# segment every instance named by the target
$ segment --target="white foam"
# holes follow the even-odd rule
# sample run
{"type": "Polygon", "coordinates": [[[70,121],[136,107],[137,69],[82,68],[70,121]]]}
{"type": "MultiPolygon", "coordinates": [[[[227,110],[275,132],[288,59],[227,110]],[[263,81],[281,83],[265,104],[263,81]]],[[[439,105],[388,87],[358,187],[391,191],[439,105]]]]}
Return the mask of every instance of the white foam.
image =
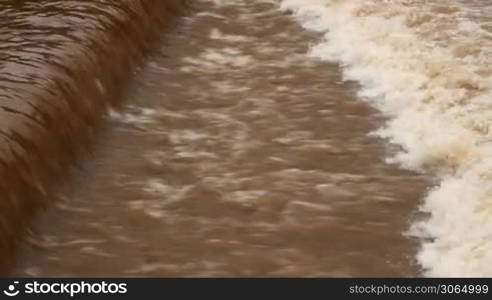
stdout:
{"type": "Polygon", "coordinates": [[[219,40],[233,43],[246,42],[251,42],[252,38],[248,37],[249,36],[237,35],[227,34],[223,33],[217,28],[213,28],[210,33],[210,38],[215,40],[219,40]]]}
{"type": "Polygon", "coordinates": [[[444,1],[376,0],[282,0],[281,9],[290,10],[306,28],[325,33],[325,39],[311,49],[312,56],[343,65],[345,80],[354,80],[361,83],[360,97],[369,102],[391,118],[384,127],[374,133],[403,148],[388,160],[409,169],[433,174],[440,182],[424,199],[421,210],[430,214],[429,218],[413,225],[409,233],[422,239],[422,247],[417,257],[427,276],[492,276],[492,134],[489,129],[492,121],[492,69],[491,44],[490,33],[480,28],[478,20],[467,17],[467,7],[455,2],[444,1]]]}
{"type": "Polygon", "coordinates": [[[254,64],[254,59],[249,55],[244,54],[240,49],[228,47],[222,48],[207,48],[197,57],[185,57],[183,60],[186,66],[181,67],[181,71],[188,72],[194,72],[198,71],[205,72],[214,72],[221,70],[234,68],[243,69],[250,67],[254,64]]]}
{"type": "Polygon", "coordinates": [[[151,108],[142,108],[130,105],[128,105],[123,109],[118,111],[111,109],[108,110],[108,115],[111,120],[126,124],[139,125],[153,123],[157,112],[151,108]]]}

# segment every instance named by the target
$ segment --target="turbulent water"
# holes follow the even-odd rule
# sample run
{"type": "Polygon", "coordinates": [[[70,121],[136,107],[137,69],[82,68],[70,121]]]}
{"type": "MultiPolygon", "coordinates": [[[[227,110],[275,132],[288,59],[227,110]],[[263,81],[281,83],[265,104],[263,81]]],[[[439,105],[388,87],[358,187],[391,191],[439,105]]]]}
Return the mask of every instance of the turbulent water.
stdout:
{"type": "Polygon", "coordinates": [[[420,276],[458,276],[492,276],[492,65],[492,2],[484,0],[193,0],[193,10],[173,32],[163,33],[185,1],[116,0],[58,1],[8,1],[0,3],[0,195],[0,273],[11,271],[18,242],[26,235],[13,276],[420,276]],[[60,185],[60,180],[77,157],[79,165],[60,185]],[[38,207],[48,207],[30,227],[29,234],[25,234],[38,207]],[[100,119],[110,105],[124,102],[125,106],[112,108],[107,118],[100,119]],[[92,149],[89,157],[79,158],[82,146],[92,149]],[[153,45],[156,49],[145,64],[140,64],[153,45]],[[131,86],[125,86],[130,74],[134,74],[131,86]]]}
{"type": "Polygon", "coordinates": [[[66,174],[75,157],[79,157],[97,131],[97,126],[105,109],[111,104],[118,103],[125,89],[124,85],[135,65],[140,62],[155,38],[156,29],[161,33],[183,6],[184,1],[177,0],[161,1],[120,0],[74,1],[41,0],[37,1],[1,0],[0,6],[0,273],[4,274],[12,265],[17,243],[23,238],[34,214],[42,207],[52,203],[53,189],[66,174]]]}
{"type": "Polygon", "coordinates": [[[193,13],[183,20],[178,29],[165,35],[163,44],[136,76],[125,106],[113,110],[99,136],[90,159],[84,163],[72,182],[60,192],[61,200],[42,216],[20,258],[14,274],[22,276],[373,276],[417,276],[419,272],[413,261],[416,241],[402,235],[426,183],[423,177],[384,162],[385,143],[366,134],[381,123],[380,114],[356,97],[356,84],[342,81],[340,70],[336,64],[322,62],[307,55],[310,44],[319,38],[319,34],[305,31],[289,14],[282,13],[276,1],[249,0],[205,1],[193,1],[193,13]]]}
{"type": "Polygon", "coordinates": [[[437,182],[423,200],[419,209],[428,216],[414,222],[407,234],[421,238],[421,247],[416,258],[428,276],[492,276],[492,130],[492,1],[408,0],[331,1],[327,0],[283,0],[282,8],[293,12],[306,28],[324,33],[324,39],[310,50],[311,55],[327,61],[337,62],[344,68],[344,79],[358,81],[361,85],[359,97],[369,102],[387,115],[389,119],[375,134],[400,147],[388,160],[405,168],[433,175],[437,182]]]}

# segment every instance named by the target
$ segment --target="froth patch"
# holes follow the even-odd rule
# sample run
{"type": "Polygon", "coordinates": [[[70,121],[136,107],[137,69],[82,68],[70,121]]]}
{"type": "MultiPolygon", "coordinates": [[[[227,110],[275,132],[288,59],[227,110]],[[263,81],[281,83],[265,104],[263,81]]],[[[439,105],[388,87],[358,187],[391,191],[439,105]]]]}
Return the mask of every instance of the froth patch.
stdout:
{"type": "Polygon", "coordinates": [[[470,17],[470,9],[459,3],[440,0],[426,1],[365,1],[351,0],[343,1],[321,0],[283,0],[280,8],[292,12],[306,28],[325,33],[324,40],[310,49],[311,55],[320,59],[340,63],[344,69],[344,79],[361,82],[359,96],[385,113],[390,118],[383,128],[375,133],[401,148],[389,161],[410,169],[433,174],[440,182],[423,201],[422,211],[430,214],[430,218],[418,223],[412,229],[413,235],[422,238],[422,248],[417,257],[426,274],[432,276],[492,276],[492,248],[490,243],[492,234],[491,185],[489,178],[492,171],[490,141],[492,137],[490,130],[492,110],[486,100],[492,96],[492,60],[490,32],[485,30],[482,19],[470,17]]]}
{"type": "Polygon", "coordinates": [[[235,43],[236,42],[251,42],[252,38],[246,36],[240,35],[235,35],[222,33],[219,29],[215,28],[213,28],[210,33],[210,38],[215,40],[219,40],[229,42],[235,43]]]}
{"type": "Polygon", "coordinates": [[[246,68],[254,64],[255,60],[250,55],[244,54],[239,48],[225,47],[220,49],[213,48],[209,48],[204,51],[197,57],[187,57],[183,59],[185,65],[179,69],[183,72],[196,72],[224,70],[224,68],[246,68]]]}

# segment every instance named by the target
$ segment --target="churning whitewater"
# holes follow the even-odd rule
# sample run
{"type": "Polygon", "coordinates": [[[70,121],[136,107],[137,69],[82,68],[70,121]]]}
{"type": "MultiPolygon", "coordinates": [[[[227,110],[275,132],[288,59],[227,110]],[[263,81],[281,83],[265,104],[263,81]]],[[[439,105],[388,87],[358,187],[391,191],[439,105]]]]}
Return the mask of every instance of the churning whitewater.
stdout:
{"type": "Polygon", "coordinates": [[[441,0],[345,0],[283,0],[281,6],[282,10],[293,12],[305,28],[325,33],[324,39],[309,50],[311,55],[320,59],[339,63],[344,69],[344,79],[359,82],[361,86],[359,96],[383,112],[388,118],[386,124],[374,134],[400,147],[387,161],[408,169],[433,175],[436,179],[435,185],[427,194],[420,207],[426,217],[413,223],[407,233],[422,240],[417,259],[426,276],[492,276],[492,133],[490,129],[492,117],[492,9],[492,2],[484,0],[461,1],[441,0]]]}
{"type": "Polygon", "coordinates": [[[401,169],[382,160],[386,147],[382,141],[366,134],[381,125],[382,115],[366,103],[357,99],[356,84],[343,81],[339,66],[308,56],[309,45],[322,35],[303,29],[292,16],[281,11],[276,0],[231,0],[225,1],[191,0],[188,13],[175,23],[176,29],[165,32],[152,54],[138,70],[120,107],[112,107],[94,142],[90,158],[81,162],[73,178],[56,189],[57,202],[38,218],[28,241],[21,249],[13,277],[113,277],[124,276],[147,277],[406,277],[419,275],[413,258],[419,242],[401,234],[408,229],[409,217],[428,182],[428,176],[401,169]]]}

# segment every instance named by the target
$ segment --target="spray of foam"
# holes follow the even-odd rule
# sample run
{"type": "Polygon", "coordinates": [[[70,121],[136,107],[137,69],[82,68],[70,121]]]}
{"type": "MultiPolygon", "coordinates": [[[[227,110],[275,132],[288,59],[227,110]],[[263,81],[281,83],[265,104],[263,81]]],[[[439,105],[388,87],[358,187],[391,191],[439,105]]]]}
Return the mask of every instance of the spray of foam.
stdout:
{"type": "Polygon", "coordinates": [[[492,276],[492,134],[489,129],[492,122],[492,37],[487,19],[471,13],[480,11],[456,2],[444,0],[283,0],[280,8],[291,11],[306,28],[325,33],[325,39],[311,49],[311,54],[321,59],[338,63],[343,67],[345,79],[361,82],[360,96],[389,116],[389,121],[375,134],[399,145],[402,150],[387,160],[412,170],[434,174],[439,183],[429,192],[420,208],[429,217],[412,225],[409,232],[423,241],[417,259],[427,276],[492,276]]]}

